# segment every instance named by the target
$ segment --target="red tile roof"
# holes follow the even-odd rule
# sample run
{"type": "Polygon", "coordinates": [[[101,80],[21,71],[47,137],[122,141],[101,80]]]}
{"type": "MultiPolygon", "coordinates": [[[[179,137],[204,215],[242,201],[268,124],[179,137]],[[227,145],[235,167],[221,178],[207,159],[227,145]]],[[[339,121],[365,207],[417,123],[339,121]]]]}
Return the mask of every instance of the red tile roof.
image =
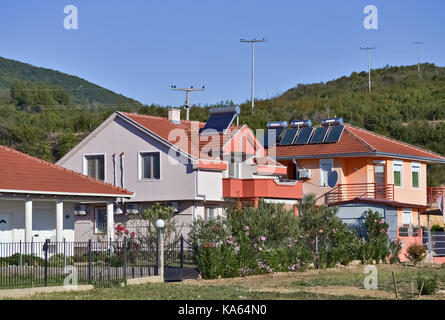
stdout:
{"type": "Polygon", "coordinates": [[[215,160],[215,157],[208,156],[207,151],[214,149],[220,150],[226,142],[230,140],[233,136],[242,126],[231,126],[226,132],[217,134],[201,135],[199,134],[199,130],[203,128],[206,123],[195,121],[183,120],[179,123],[175,123],[166,118],[147,115],[142,115],[124,112],[118,112],[164,139],[175,145],[187,153],[200,159],[215,160]],[[182,133],[181,132],[187,135],[187,141],[181,141],[176,137],[182,133]],[[173,130],[177,130],[181,130],[176,132],[173,130]],[[169,138],[170,133],[172,136],[169,138]]]}
{"type": "MultiPolygon", "coordinates": [[[[417,159],[418,158],[433,162],[445,162],[445,157],[440,155],[381,135],[345,123],[345,128],[340,140],[336,143],[298,145],[282,146],[276,146],[276,158],[282,158],[291,157],[295,156],[308,158],[320,156],[336,155],[362,153],[365,155],[380,154],[387,154],[395,157],[398,155],[404,157],[417,159]]],[[[269,148],[269,152],[274,151],[269,148]]]]}
{"type": "Polygon", "coordinates": [[[133,196],[132,192],[112,185],[99,180],[93,179],[82,174],[75,172],[4,146],[0,146],[0,188],[1,192],[13,191],[17,193],[28,193],[61,194],[72,195],[95,196],[109,196],[124,197],[133,196]]]}

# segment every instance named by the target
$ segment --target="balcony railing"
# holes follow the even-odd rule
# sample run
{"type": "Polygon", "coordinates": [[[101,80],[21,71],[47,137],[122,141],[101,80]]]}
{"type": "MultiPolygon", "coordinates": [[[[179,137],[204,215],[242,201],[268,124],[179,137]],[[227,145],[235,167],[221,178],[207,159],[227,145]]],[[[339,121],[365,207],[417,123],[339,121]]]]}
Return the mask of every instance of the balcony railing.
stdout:
{"type": "Polygon", "coordinates": [[[443,194],[445,197],[445,187],[428,187],[427,190],[427,203],[430,205],[436,203],[437,203],[437,199],[443,194]]]}
{"type": "Polygon", "coordinates": [[[325,194],[325,200],[327,204],[333,204],[358,198],[394,201],[394,184],[367,183],[357,183],[355,184],[339,184],[332,190],[325,194]]]}
{"type": "Polygon", "coordinates": [[[224,197],[237,198],[269,198],[292,199],[302,199],[302,183],[294,180],[278,180],[269,178],[265,179],[258,178],[244,179],[225,178],[223,181],[223,193],[224,197]]]}

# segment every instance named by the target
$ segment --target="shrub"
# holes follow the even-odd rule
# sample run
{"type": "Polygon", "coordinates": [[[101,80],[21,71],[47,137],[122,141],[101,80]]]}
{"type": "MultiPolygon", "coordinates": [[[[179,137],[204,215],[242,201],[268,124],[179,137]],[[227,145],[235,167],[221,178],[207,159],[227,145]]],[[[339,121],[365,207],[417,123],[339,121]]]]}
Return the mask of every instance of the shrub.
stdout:
{"type": "Polygon", "coordinates": [[[437,280],[438,277],[437,274],[431,275],[426,274],[418,273],[417,278],[417,287],[418,291],[422,290],[421,293],[423,295],[430,295],[434,294],[437,290],[438,287],[437,280]]]}
{"type": "Polygon", "coordinates": [[[436,224],[432,226],[431,229],[432,232],[443,231],[445,230],[445,228],[439,225],[436,224]]]}
{"type": "Polygon", "coordinates": [[[55,254],[48,259],[48,265],[52,267],[63,267],[66,265],[70,265],[74,265],[74,258],[72,257],[67,256],[66,259],[66,264],[65,263],[65,255],[63,254],[55,254]]]}
{"type": "Polygon", "coordinates": [[[360,250],[360,257],[363,262],[367,263],[371,263],[375,260],[377,262],[384,261],[386,257],[388,257],[390,253],[390,249],[388,233],[388,225],[382,218],[378,212],[373,212],[372,210],[368,210],[365,214],[365,224],[367,231],[367,241],[363,241],[360,250]]]}
{"type": "Polygon", "coordinates": [[[390,244],[389,248],[390,254],[390,258],[389,260],[390,264],[399,263],[400,261],[399,255],[402,248],[402,243],[399,238],[395,241],[392,241],[390,244]]]}
{"type": "MultiPolygon", "coordinates": [[[[43,259],[39,257],[34,255],[29,254],[27,255],[22,255],[22,265],[35,266],[44,266],[45,263],[43,259]]],[[[9,257],[8,260],[9,265],[20,265],[20,255],[21,254],[17,253],[9,257]]]]}
{"type": "Polygon", "coordinates": [[[198,268],[201,272],[202,277],[206,279],[214,279],[220,277],[224,278],[231,277],[235,277],[239,275],[239,264],[237,259],[235,253],[233,246],[229,245],[223,244],[219,246],[212,246],[205,243],[199,250],[196,258],[198,266],[198,268]]]}
{"type": "Polygon", "coordinates": [[[419,262],[423,261],[426,255],[426,248],[421,244],[416,243],[412,243],[408,246],[407,251],[405,255],[409,260],[415,264],[419,263],[419,262]]]}

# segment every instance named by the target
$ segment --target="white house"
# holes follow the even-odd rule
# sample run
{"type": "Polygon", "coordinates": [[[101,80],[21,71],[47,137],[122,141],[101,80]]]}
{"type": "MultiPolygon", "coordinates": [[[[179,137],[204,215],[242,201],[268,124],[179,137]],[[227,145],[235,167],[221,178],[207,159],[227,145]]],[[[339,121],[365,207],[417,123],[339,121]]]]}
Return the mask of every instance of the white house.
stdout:
{"type": "MultiPolygon", "coordinates": [[[[106,206],[106,217],[107,225],[112,226],[114,218],[114,203],[117,198],[133,198],[133,193],[126,190],[86,176],[28,155],[7,147],[0,145],[0,243],[15,242],[43,242],[48,239],[52,241],[74,241],[74,230],[75,212],[82,215],[84,207],[83,203],[99,203],[106,206]]],[[[108,238],[113,238],[113,228],[109,228],[108,238]]]]}

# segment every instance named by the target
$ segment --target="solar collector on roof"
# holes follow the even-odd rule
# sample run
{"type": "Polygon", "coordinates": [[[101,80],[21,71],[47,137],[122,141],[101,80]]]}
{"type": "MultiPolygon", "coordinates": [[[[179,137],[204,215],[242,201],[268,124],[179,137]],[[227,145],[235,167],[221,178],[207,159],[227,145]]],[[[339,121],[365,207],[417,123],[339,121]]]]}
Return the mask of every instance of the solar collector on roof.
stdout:
{"type": "Polygon", "coordinates": [[[227,130],[230,126],[235,118],[239,115],[240,111],[239,106],[235,107],[228,107],[214,108],[210,110],[210,116],[201,132],[204,133],[208,132],[209,133],[214,133],[214,131],[223,132],[227,130]]]}
{"type": "Polygon", "coordinates": [[[298,145],[307,144],[311,136],[313,129],[312,127],[305,127],[300,130],[298,135],[293,144],[296,145],[298,145]]]}
{"type": "Polygon", "coordinates": [[[323,143],[326,136],[329,128],[327,127],[320,127],[316,129],[311,139],[310,143],[312,144],[323,143]]]}
{"type": "Polygon", "coordinates": [[[342,134],[344,129],[344,126],[332,126],[330,129],[329,133],[325,141],[325,143],[334,143],[338,142],[341,137],[342,134]]]}
{"type": "Polygon", "coordinates": [[[300,128],[288,128],[285,132],[280,142],[280,145],[291,145],[295,138],[298,133],[299,129],[300,128]]]}

